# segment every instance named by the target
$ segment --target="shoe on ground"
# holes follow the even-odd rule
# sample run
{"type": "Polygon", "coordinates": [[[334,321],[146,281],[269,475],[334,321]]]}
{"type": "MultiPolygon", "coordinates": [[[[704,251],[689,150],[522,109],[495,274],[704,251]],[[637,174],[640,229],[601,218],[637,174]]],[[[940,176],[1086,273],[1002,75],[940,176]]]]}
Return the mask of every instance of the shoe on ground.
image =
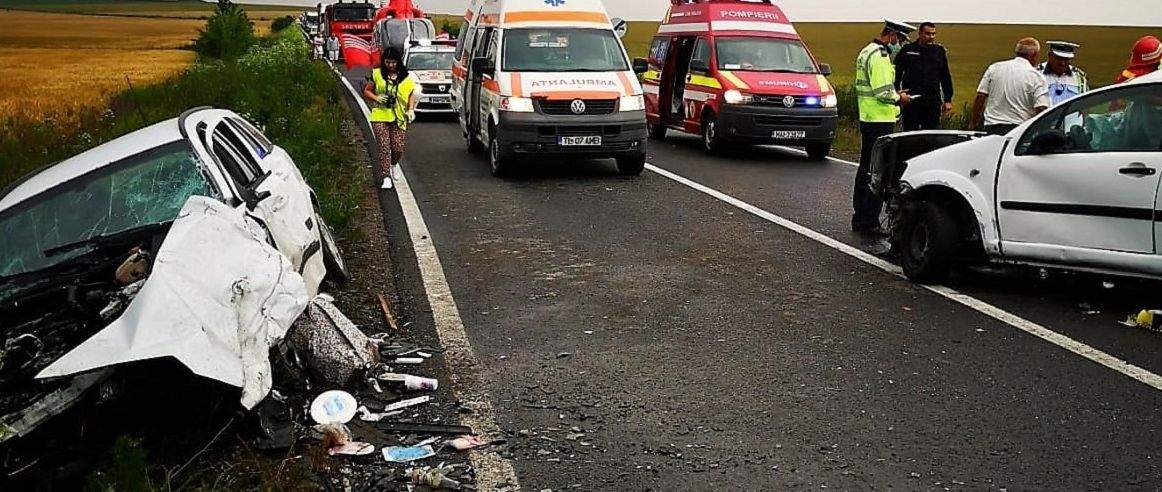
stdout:
{"type": "Polygon", "coordinates": [[[401,165],[395,165],[397,166],[392,166],[391,170],[390,175],[393,180],[401,179],[403,175],[402,174],[401,165]]]}
{"type": "Polygon", "coordinates": [[[381,189],[392,189],[393,187],[393,183],[391,177],[385,177],[381,185],[381,189]]]}

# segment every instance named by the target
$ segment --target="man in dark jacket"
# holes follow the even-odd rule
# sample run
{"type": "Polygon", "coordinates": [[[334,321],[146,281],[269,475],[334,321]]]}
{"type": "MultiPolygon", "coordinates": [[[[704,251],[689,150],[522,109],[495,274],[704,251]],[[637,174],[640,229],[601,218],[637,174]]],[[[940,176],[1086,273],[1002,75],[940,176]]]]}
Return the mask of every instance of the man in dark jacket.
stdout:
{"type": "Polygon", "coordinates": [[[939,128],[940,114],[952,111],[953,86],[948,61],[947,50],[941,45],[936,43],[936,25],[930,21],[920,25],[917,41],[905,45],[895,59],[897,85],[899,89],[906,89],[915,99],[912,104],[903,108],[902,118],[905,131],[939,128]]]}

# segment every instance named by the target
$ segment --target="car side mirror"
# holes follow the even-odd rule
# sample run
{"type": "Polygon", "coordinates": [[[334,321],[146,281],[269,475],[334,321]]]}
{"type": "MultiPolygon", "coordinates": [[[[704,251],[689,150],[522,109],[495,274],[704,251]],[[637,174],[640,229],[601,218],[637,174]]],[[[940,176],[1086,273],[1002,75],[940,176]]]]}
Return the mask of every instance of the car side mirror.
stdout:
{"type": "Polygon", "coordinates": [[[478,57],[473,59],[472,64],[472,69],[474,76],[478,77],[485,74],[493,74],[495,71],[495,67],[490,57],[478,57]]]}
{"type": "Polygon", "coordinates": [[[1041,155],[1050,154],[1066,150],[1068,143],[1068,139],[1065,133],[1059,129],[1050,129],[1035,135],[1030,144],[1026,154],[1035,155],[1041,155]]]}
{"type": "Polygon", "coordinates": [[[648,60],[641,58],[634,58],[632,66],[633,72],[637,74],[643,74],[649,70],[648,60]]]}
{"type": "Polygon", "coordinates": [[[697,60],[695,61],[691,61],[690,68],[691,71],[696,72],[705,73],[709,72],[708,62],[703,60],[697,60]]]}
{"type": "Polygon", "coordinates": [[[271,191],[264,191],[258,192],[257,189],[272,175],[272,171],[268,171],[256,178],[252,183],[241,190],[241,197],[246,206],[249,211],[254,211],[259,204],[272,196],[271,191]]]}
{"type": "Polygon", "coordinates": [[[819,63],[819,73],[824,76],[829,76],[833,73],[830,65],[826,63],[819,63]]]}

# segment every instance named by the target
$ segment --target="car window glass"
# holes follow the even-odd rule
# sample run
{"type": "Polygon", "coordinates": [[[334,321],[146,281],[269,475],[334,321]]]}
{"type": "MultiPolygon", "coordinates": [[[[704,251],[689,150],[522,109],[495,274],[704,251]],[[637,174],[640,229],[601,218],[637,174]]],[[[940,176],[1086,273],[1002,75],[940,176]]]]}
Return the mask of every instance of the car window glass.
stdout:
{"type": "Polygon", "coordinates": [[[1047,118],[1038,122],[1024,137],[1018,147],[1018,151],[1027,149],[1029,143],[1036,135],[1049,130],[1059,130],[1065,132],[1067,144],[1065,152],[1133,152],[1162,150],[1162,85],[1150,85],[1124,88],[1072,100],[1066,107],[1047,118]]]}
{"type": "Polygon", "coordinates": [[[247,186],[254,181],[257,175],[244,161],[239,151],[225,138],[224,133],[220,129],[213,132],[213,142],[211,148],[211,153],[220,165],[225,169],[227,173],[239,187],[243,187],[247,186]]]}
{"type": "Polygon", "coordinates": [[[510,29],[505,32],[504,39],[503,67],[505,71],[546,72],[564,72],[577,71],[592,72],[629,70],[621,44],[611,29],[561,28],[510,29]]]}
{"type": "Polygon", "coordinates": [[[656,70],[661,70],[664,66],[669,44],[669,38],[659,37],[653,40],[650,50],[649,62],[652,68],[656,70]]]}
{"type": "Polygon", "coordinates": [[[241,172],[242,179],[238,184],[247,185],[253,182],[257,176],[261,174],[254,156],[238,135],[225,124],[220,124],[214,129],[213,134],[214,145],[213,150],[215,154],[222,152],[227,155],[217,155],[221,158],[230,157],[241,172]]]}
{"type": "Polygon", "coordinates": [[[36,196],[0,215],[0,253],[0,277],[38,270],[51,266],[88,252],[90,248],[71,248],[54,255],[45,255],[44,252],[63,245],[68,245],[149,225],[171,222],[191,195],[213,196],[214,192],[193,151],[185,141],[177,141],[119,161],[97,171],[62,184],[36,196]]]}
{"type": "Polygon", "coordinates": [[[240,118],[230,118],[230,120],[234,122],[236,126],[246,133],[252,138],[268,153],[272,152],[274,145],[261,131],[244,119],[240,118]]]}
{"type": "Polygon", "coordinates": [[[817,73],[814,61],[802,43],[798,41],[768,38],[746,37],[717,38],[716,44],[718,68],[728,70],[766,71],[801,73],[817,73]]]}
{"type": "Polygon", "coordinates": [[[696,43],[691,58],[691,67],[709,67],[709,50],[707,41],[703,38],[699,38],[696,43]]]}
{"type": "Polygon", "coordinates": [[[468,23],[466,22],[461,24],[460,30],[458,34],[458,40],[455,52],[455,59],[464,61],[464,53],[468,44],[468,41],[474,32],[468,29],[468,23]]]}
{"type": "Polygon", "coordinates": [[[261,142],[249,131],[244,127],[242,122],[237,118],[227,118],[226,120],[231,128],[240,138],[246,148],[253,153],[260,160],[266,157],[270,152],[270,148],[262,142],[261,142]]]}

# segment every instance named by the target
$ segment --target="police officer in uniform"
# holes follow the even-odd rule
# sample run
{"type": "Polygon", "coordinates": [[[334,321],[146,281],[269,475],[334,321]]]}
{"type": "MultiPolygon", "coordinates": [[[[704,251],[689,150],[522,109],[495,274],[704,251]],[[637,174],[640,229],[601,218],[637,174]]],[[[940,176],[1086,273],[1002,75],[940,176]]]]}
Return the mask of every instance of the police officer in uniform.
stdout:
{"type": "Polygon", "coordinates": [[[911,97],[906,90],[895,90],[895,68],[891,59],[891,52],[899,48],[900,40],[916,29],[905,23],[887,20],[881,34],[860,51],[856,61],[855,86],[860,115],[861,153],[860,163],[855,180],[853,195],[853,206],[852,231],[867,235],[884,235],[879,218],[882,208],[882,202],[874,196],[870,188],[870,157],[873,145],[878,138],[892,133],[900,114],[900,107],[911,103],[911,97]]]}
{"type": "Polygon", "coordinates": [[[1074,43],[1061,41],[1048,41],[1049,52],[1047,61],[1042,63],[1038,68],[1044,76],[1048,87],[1051,107],[1082,93],[1088,92],[1089,88],[1086,73],[1080,69],[1071,65],[1079,45],[1074,43]]]}
{"type": "Polygon", "coordinates": [[[946,48],[936,42],[936,25],[931,22],[925,22],[920,25],[917,41],[905,44],[895,59],[897,88],[908,90],[909,94],[916,96],[915,101],[902,109],[902,123],[905,131],[938,129],[941,114],[952,110],[953,87],[946,48]]]}

